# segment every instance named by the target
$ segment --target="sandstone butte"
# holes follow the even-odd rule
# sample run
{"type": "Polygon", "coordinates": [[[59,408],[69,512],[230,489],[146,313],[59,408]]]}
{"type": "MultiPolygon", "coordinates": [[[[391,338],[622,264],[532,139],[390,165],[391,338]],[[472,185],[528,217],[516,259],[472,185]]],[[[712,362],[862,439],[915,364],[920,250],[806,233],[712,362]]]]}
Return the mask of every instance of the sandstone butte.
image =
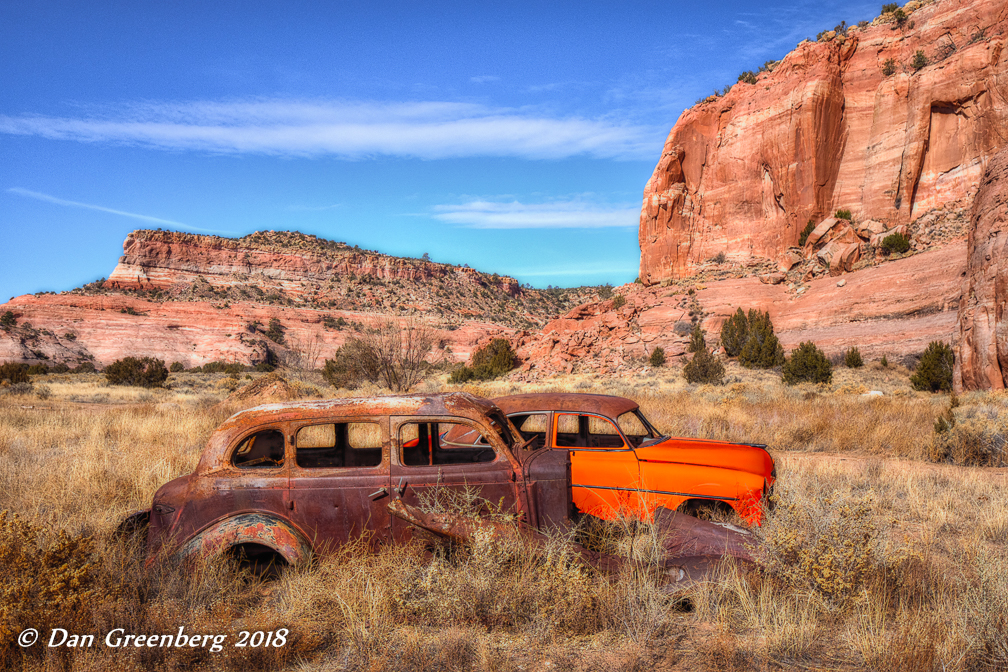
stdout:
{"type": "Polygon", "coordinates": [[[942,0],[905,4],[908,20],[901,28],[884,15],[865,27],[851,27],[844,36],[829,32],[818,42],[804,42],[753,83],[738,82],[725,96],[712,96],[683,113],[669,134],[660,159],[644,190],[639,232],[641,281],[651,285],[702,277],[710,259],[722,252],[729,262],[752,266],[760,259],[778,262],[780,271],[762,276],[710,283],[700,294],[711,332],[737,307],[768,310],[786,348],[808,338],[831,353],[853,344],[872,355],[918,353],[933,339],[955,344],[957,388],[1004,388],[1008,366],[1008,323],[1003,321],[1004,284],[1001,223],[1005,220],[1004,171],[993,159],[1008,141],[1008,5],[1002,0],[942,0]],[[907,233],[917,254],[879,265],[878,242],[886,233],[907,233]],[[955,205],[972,213],[969,223],[934,241],[931,224],[955,205]],[[798,273],[805,273],[810,261],[826,268],[802,277],[788,270],[805,259],[798,273]],[[804,249],[797,248],[802,231],[810,221],[815,229],[804,249]],[[840,209],[850,210],[853,227],[829,217],[840,209]],[[832,229],[834,239],[816,249],[811,241],[832,229]],[[926,66],[913,67],[918,51],[927,58],[926,66]]]}
{"type": "Polygon", "coordinates": [[[544,292],[523,288],[512,278],[481,273],[470,268],[375,253],[297,233],[260,232],[237,240],[175,232],[142,230],[131,233],[124,242],[124,253],[108,280],[68,292],[19,296],[0,306],[0,314],[10,310],[19,322],[17,328],[0,332],[0,361],[66,363],[71,366],[88,359],[104,365],[126,356],[153,356],[190,367],[213,361],[255,364],[266,359],[268,350],[282,355],[290,345],[319,351],[320,358],[329,357],[356,330],[379,326],[388,320],[405,321],[410,313],[420,314],[440,332],[440,346],[434,356],[452,360],[466,359],[478,338],[514,332],[507,320],[480,317],[501,305],[509,322],[541,323],[553,316],[558,307],[547,303],[544,292]],[[278,318],[287,332],[282,346],[264,337],[270,319],[278,318]],[[336,328],[324,324],[341,318],[345,323],[336,328]]]}

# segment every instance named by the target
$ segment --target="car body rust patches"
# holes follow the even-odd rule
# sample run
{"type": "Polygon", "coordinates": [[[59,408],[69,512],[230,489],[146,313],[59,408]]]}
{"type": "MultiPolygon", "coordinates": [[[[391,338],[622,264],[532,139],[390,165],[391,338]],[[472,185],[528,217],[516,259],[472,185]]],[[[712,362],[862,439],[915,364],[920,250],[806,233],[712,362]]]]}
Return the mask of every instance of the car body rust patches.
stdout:
{"type": "Polygon", "coordinates": [[[212,557],[230,548],[245,544],[255,544],[267,547],[281,555],[288,564],[295,564],[308,560],[312,554],[311,544],[305,538],[288,524],[272,516],[259,512],[236,515],[225,519],[192,537],[178,552],[179,557],[188,557],[195,553],[207,557],[212,557]]]}

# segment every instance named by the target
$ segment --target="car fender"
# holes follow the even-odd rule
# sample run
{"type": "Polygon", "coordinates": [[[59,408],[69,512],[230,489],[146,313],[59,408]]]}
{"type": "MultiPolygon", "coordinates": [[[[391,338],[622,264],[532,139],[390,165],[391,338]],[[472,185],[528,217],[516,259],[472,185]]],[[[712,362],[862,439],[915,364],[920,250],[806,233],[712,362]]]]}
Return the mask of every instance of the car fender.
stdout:
{"type": "Polygon", "coordinates": [[[214,556],[240,544],[253,543],[271,548],[284,558],[287,563],[293,565],[308,560],[312,555],[312,547],[308,539],[289,522],[277,516],[260,512],[249,512],[233,515],[212,524],[194,535],[184,543],[178,553],[182,558],[196,554],[206,557],[214,556]]]}

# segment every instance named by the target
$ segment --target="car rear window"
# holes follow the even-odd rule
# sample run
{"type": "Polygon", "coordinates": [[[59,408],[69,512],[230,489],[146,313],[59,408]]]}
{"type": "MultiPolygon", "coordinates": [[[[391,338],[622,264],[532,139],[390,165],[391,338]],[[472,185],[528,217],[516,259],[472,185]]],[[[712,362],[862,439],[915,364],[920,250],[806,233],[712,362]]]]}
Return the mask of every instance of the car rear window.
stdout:
{"type": "Polygon", "coordinates": [[[375,467],[381,464],[383,443],[379,424],[372,422],[350,422],[348,423],[330,423],[306,426],[298,430],[296,437],[295,457],[297,466],[303,468],[375,467]]]}
{"type": "Polygon", "coordinates": [[[284,438],[283,433],[278,430],[264,430],[253,434],[245,438],[235,450],[232,456],[232,465],[241,468],[278,468],[283,465],[285,454],[284,438]]]}

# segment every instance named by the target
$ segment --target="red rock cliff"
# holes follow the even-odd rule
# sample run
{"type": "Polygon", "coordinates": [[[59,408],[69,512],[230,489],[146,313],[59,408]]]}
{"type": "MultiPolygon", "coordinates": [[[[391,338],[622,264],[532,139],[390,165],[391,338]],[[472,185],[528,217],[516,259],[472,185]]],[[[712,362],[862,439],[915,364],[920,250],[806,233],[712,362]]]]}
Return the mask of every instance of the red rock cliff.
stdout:
{"type": "Polygon", "coordinates": [[[1008,149],[1004,149],[991,161],[974,202],[969,235],[969,254],[959,307],[955,352],[954,385],[957,390],[990,389],[1005,389],[1008,378],[1008,317],[1003,313],[1008,298],[1008,149]]]}
{"type": "Polygon", "coordinates": [[[754,84],[736,83],[727,95],[697,105],[683,113],[671,131],[653,174],[645,188],[638,235],[641,249],[640,278],[647,283],[691,275],[697,263],[724,250],[730,259],[754,256],[773,257],[795,243],[809,218],[818,221],[839,208],[851,209],[857,219],[905,224],[942,203],[973,195],[989,159],[1008,140],[1008,4],[1001,0],[940,0],[912,11],[903,29],[883,19],[820,43],[804,42],[754,84]],[[916,71],[912,65],[916,51],[922,50],[930,63],[916,71]],[[895,71],[886,75],[889,58],[895,71]]]}

